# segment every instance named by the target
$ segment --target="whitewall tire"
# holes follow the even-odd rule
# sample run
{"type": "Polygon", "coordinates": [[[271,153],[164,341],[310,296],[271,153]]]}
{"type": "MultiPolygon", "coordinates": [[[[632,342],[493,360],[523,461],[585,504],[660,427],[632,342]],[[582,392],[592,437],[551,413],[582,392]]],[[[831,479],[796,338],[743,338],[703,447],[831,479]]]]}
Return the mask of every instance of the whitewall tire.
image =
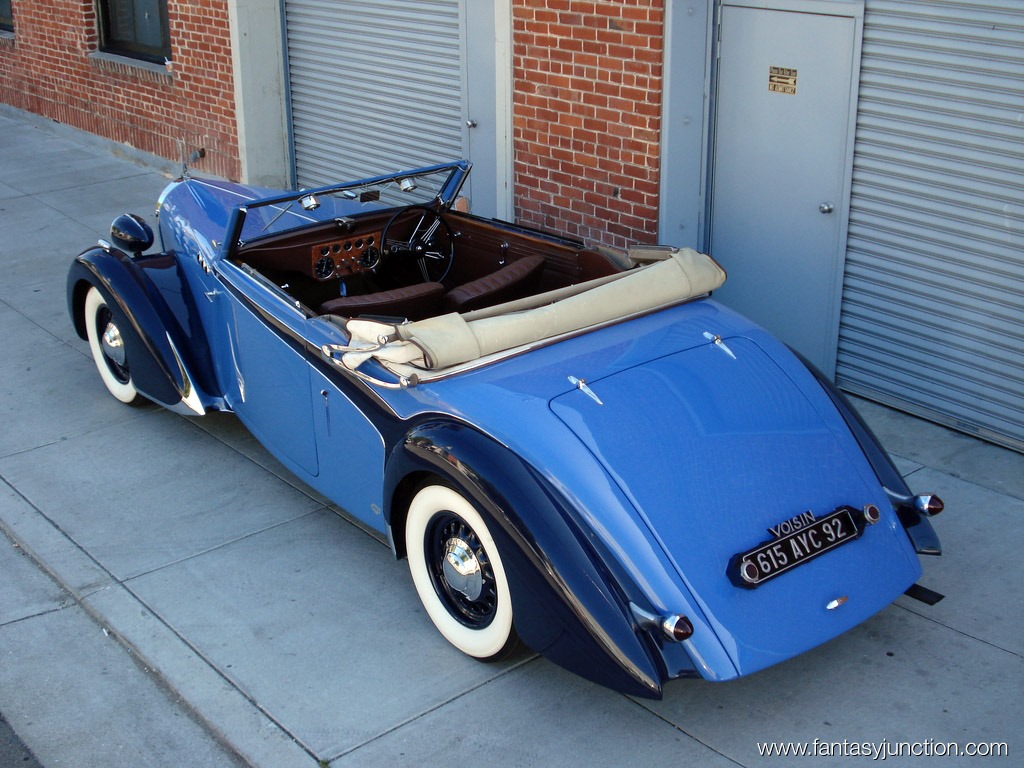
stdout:
{"type": "Polygon", "coordinates": [[[90,349],[100,377],[110,394],[123,403],[131,405],[141,404],[144,400],[135,387],[130,372],[123,339],[110,310],[102,295],[96,287],[90,287],[84,304],[84,318],[90,349]]]}
{"type": "Polygon", "coordinates": [[[444,485],[427,485],[417,492],[410,505],[405,526],[406,549],[412,578],[421,602],[434,625],[450,643],[468,655],[487,662],[504,658],[517,649],[519,641],[514,629],[511,598],[507,579],[498,549],[481,515],[471,503],[455,490],[444,485]]]}

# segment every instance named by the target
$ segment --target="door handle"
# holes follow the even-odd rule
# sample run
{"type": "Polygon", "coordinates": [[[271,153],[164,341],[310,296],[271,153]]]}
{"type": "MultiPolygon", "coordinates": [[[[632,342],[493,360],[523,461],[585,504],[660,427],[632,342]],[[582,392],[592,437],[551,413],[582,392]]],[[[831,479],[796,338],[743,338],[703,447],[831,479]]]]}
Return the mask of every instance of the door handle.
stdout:
{"type": "Polygon", "coordinates": [[[466,122],[467,127],[472,128],[474,128],[478,126],[478,122],[477,121],[472,119],[468,119],[466,122]]]}
{"type": "Polygon", "coordinates": [[[326,429],[327,437],[331,438],[331,422],[329,398],[329,394],[328,390],[324,389],[319,392],[323,399],[325,413],[326,429]]]}
{"type": "Polygon", "coordinates": [[[819,205],[819,209],[820,213],[825,214],[830,214],[834,212],[835,207],[832,202],[824,202],[819,205]]]}

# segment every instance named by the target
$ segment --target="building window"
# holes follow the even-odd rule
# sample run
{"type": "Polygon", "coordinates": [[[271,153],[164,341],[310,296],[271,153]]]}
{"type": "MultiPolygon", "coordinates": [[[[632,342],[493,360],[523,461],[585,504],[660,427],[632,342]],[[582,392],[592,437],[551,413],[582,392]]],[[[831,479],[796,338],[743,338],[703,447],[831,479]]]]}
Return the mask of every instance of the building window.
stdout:
{"type": "MultiPolygon", "coordinates": [[[[166,0],[98,0],[101,28],[101,40],[100,49],[105,52],[161,63],[171,57],[166,0]]],[[[7,3],[11,0],[0,0],[7,3]]]]}
{"type": "Polygon", "coordinates": [[[5,31],[13,32],[14,28],[13,24],[12,5],[12,0],[0,0],[0,30],[5,31]]]}

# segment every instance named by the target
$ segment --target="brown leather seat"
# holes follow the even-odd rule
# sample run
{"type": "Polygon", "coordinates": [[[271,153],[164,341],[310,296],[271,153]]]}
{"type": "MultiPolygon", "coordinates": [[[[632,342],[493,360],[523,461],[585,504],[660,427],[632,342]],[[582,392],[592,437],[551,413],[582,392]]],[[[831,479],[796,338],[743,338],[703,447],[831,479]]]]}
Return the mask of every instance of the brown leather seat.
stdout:
{"type": "Polygon", "coordinates": [[[539,282],[545,263],[544,257],[537,255],[530,255],[517,260],[491,274],[452,289],[444,296],[443,307],[444,312],[464,312],[493,305],[525,296],[534,290],[539,282]]]}
{"type": "Polygon", "coordinates": [[[428,282],[370,294],[345,296],[333,299],[322,304],[319,309],[320,314],[334,314],[352,317],[363,315],[376,315],[414,319],[420,319],[437,314],[445,289],[440,283],[428,282]]]}

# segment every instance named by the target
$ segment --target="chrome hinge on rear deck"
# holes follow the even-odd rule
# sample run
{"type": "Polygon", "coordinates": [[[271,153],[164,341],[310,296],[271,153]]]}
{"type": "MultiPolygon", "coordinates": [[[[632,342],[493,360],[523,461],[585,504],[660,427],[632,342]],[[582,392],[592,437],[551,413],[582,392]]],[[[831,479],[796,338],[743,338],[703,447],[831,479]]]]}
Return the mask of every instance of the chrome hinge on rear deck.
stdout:
{"type": "Polygon", "coordinates": [[[568,381],[598,404],[600,405],[604,405],[603,401],[600,398],[588,385],[585,380],[571,375],[568,377],[568,381]]]}

